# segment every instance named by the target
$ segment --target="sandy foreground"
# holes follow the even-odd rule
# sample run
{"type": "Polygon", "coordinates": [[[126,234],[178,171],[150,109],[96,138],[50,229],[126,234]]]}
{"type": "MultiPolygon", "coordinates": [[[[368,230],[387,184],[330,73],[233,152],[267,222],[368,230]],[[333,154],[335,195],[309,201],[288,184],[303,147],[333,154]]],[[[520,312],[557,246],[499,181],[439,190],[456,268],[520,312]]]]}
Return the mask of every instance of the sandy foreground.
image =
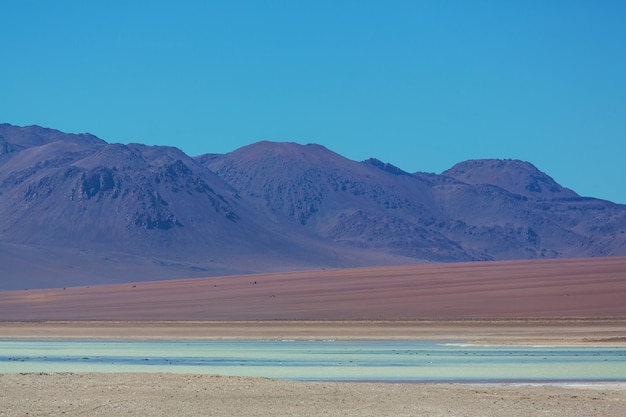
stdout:
{"type": "Polygon", "coordinates": [[[115,416],[119,415],[148,416],[481,416],[562,416],[575,417],[590,416],[623,417],[626,409],[626,388],[615,385],[596,385],[591,387],[454,385],[311,382],[299,382],[268,379],[191,375],[155,374],[65,374],[0,374],[0,416],[115,416]]]}

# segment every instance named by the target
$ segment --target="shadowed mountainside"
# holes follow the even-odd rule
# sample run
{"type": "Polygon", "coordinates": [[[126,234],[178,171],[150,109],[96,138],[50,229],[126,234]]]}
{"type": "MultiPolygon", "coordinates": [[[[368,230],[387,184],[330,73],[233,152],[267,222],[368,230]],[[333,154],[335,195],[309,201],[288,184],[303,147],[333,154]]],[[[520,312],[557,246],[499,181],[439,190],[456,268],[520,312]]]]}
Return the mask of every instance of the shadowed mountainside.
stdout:
{"type": "Polygon", "coordinates": [[[207,154],[192,159],[177,148],[136,144],[109,144],[89,134],[68,134],[36,126],[22,127],[0,124],[0,289],[45,287],[288,270],[457,261],[626,255],[626,206],[576,195],[527,162],[494,160],[466,161],[441,174],[409,173],[375,159],[353,162],[319,145],[260,142],[224,155],[207,154]]]}

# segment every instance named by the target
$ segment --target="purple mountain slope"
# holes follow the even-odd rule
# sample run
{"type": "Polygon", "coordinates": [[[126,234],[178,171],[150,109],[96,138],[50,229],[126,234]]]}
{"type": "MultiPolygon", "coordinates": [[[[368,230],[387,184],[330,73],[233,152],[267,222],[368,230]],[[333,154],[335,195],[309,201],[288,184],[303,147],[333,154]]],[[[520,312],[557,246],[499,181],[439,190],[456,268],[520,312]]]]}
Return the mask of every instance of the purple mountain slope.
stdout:
{"type": "Polygon", "coordinates": [[[624,253],[624,206],[600,200],[582,198],[572,191],[559,186],[547,175],[528,163],[519,161],[467,161],[440,175],[420,173],[411,175],[389,164],[373,159],[361,163],[348,160],[318,145],[261,142],[240,149],[226,155],[209,155],[195,158],[219,175],[243,196],[256,201],[257,207],[275,216],[280,214],[327,239],[349,245],[435,261],[447,261],[582,256],[616,255],[624,253]],[[598,233],[600,225],[612,231],[610,235],[598,233]]]}
{"type": "Polygon", "coordinates": [[[192,159],[177,148],[134,144],[109,144],[89,134],[73,135],[35,126],[23,127],[0,125],[0,289],[72,285],[285,270],[452,261],[554,257],[626,255],[626,206],[576,195],[527,162],[500,160],[465,161],[440,174],[408,173],[374,158],[363,162],[351,161],[319,145],[266,142],[255,143],[225,155],[206,154],[192,159]]]}
{"type": "Polygon", "coordinates": [[[485,258],[482,254],[467,253],[458,243],[447,238],[431,226],[438,218],[438,207],[432,186],[411,175],[395,175],[370,164],[351,161],[319,145],[299,145],[291,143],[260,142],[221,156],[204,156],[196,159],[225,180],[244,198],[253,202],[259,211],[275,218],[280,216],[325,239],[354,247],[373,249],[408,257],[440,261],[465,260],[485,258]]]}

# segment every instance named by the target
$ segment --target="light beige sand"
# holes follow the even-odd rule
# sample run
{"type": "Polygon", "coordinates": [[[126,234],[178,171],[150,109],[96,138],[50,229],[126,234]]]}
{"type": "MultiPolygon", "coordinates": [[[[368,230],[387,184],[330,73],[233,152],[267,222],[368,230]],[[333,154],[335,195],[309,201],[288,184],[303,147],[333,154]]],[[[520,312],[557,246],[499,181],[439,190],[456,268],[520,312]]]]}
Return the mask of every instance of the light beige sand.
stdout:
{"type": "Polygon", "coordinates": [[[448,416],[504,416],[623,417],[626,409],[626,388],[615,385],[589,387],[519,386],[444,385],[302,382],[249,378],[190,375],[153,374],[0,374],[0,416],[243,416],[448,416]]]}

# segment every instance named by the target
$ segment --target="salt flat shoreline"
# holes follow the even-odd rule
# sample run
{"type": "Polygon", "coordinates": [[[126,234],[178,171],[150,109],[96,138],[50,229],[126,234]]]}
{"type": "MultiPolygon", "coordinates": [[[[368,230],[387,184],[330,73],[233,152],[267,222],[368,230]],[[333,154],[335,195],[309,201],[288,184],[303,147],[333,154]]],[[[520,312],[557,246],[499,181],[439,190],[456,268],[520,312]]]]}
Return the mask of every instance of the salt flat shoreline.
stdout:
{"type": "Polygon", "coordinates": [[[305,340],[309,339],[376,340],[429,340],[456,341],[477,344],[507,344],[598,345],[626,345],[626,318],[583,318],[543,319],[534,319],[504,320],[401,320],[357,321],[344,320],[336,321],[293,320],[275,321],[68,321],[0,322],[0,338],[7,339],[154,339],[158,340],[205,339],[284,339],[305,340]]]}
{"type": "MultiPolygon", "coordinates": [[[[598,416],[621,417],[626,406],[626,384],[611,383],[556,384],[472,384],[337,382],[306,382],[275,379],[210,375],[123,373],[0,373],[0,416],[46,415],[51,416],[83,415],[100,416],[119,415],[164,416],[267,416],[323,415],[328,416],[403,416],[426,415],[436,417],[460,415],[489,417],[502,416],[519,417],[539,414],[568,417],[598,416]]],[[[626,318],[573,318],[569,319],[354,321],[120,321],[78,322],[0,322],[0,339],[121,339],[138,340],[231,339],[324,339],[437,340],[479,344],[576,345],[626,345],[626,318]]]]}

